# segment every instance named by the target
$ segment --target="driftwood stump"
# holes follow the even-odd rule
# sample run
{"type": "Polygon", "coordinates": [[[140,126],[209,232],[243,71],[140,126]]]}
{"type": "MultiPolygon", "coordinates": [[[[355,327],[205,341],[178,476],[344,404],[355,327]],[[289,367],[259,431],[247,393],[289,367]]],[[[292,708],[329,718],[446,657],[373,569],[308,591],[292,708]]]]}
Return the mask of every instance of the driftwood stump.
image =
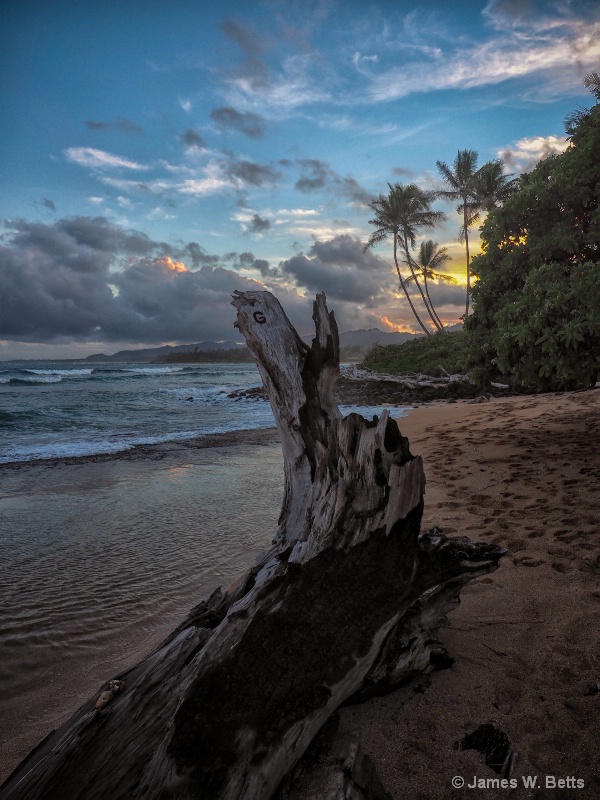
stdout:
{"type": "Polygon", "coordinates": [[[310,348],[300,339],[274,296],[267,292],[235,293],[239,328],[256,358],[280,432],[284,458],[285,493],[275,541],[235,589],[218,591],[198,606],[156,652],[118,678],[125,687],[100,709],[95,706],[98,695],[82,706],[63,727],[49,735],[21,764],[1,789],[0,798],[113,800],[137,798],[269,799],[333,712],[350,697],[367,695],[377,687],[391,687],[414,672],[433,668],[445,654],[434,634],[458,600],[459,589],[472,578],[494,569],[503,551],[495,546],[420,532],[425,480],[421,458],[410,455],[409,444],[387,412],[369,422],[355,413],[343,419],[332,398],[340,358],[335,318],[327,309],[324,295],[318,295],[314,307],[316,335],[310,348]]]}

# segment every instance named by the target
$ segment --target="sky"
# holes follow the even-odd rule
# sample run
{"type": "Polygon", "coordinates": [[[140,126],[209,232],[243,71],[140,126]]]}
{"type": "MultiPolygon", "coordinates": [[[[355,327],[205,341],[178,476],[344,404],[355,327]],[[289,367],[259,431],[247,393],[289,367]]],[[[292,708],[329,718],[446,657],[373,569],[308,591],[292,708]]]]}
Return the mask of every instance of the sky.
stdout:
{"type": "MultiPolygon", "coordinates": [[[[530,170],[540,158],[565,150],[564,117],[594,101],[583,85],[584,75],[600,70],[600,5],[594,0],[385,1],[323,0],[170,0],[121,0],[118,4],[95,0],[3,0],[0,17],[0,358],[81,358],[91,353],[168,344],[239,339],[230,295],[236,290],[267,289],[276,295],[301,334],[310,333],[313,296],[323,290],[341,331],[363,328],[417,331],[415,320],[397,287],[389,243],[363,252],[371,231],[369,202],[397,182],[433,189],[444,189],[435,161],[452,164],[459,149],[477,150],[480,164],[501,157],[512,176],[530,170]]],[[[451,325],[464,313],[465,279],[464,247],[457,241],[460,222],[454,203],[438,200],[433,207],[448,214],[445,221],[419,236],[445,246],[452,257],[446,268],[460,283],[432,285],[431,294],[440,317],[451,325]]]]}

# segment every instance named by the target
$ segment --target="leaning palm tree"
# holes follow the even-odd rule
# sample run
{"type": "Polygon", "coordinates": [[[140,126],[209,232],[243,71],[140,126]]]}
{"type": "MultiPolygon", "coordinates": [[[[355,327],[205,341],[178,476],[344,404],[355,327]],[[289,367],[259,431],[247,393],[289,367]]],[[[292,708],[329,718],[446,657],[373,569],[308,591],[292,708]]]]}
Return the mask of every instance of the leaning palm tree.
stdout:
{"type": "Polygon", "coordinates": [[[431,335],[429,330],[422,321],[413,303],[400,270],[398,259],[398,244],[400,232],[400,222],[396,199],[392,190],[392,186],[388,184],[390,191],[387,196],[381,194],[370,202],[369,206],[375,213],[374,219],[369,220],[369,224],[375,226],[375,230],[369,238],[363,249],[365,251],[385,241],[392,235],[393,247],[393,256],[400,287],[404,292],[413,313],[419,325],[426,335],[431,335]]]}
{"type": "Polygon", "coordinates": [[[398,244],[403,249],[414,281],[419,290],[425,306],[435,326],[439,327],[430,309],[415,272],[415,264],[410,255],[410,250],[415,244],[418,229],[422,227],[432,227],[438,222],[445,218],[444,212],[432,211],[430,205],[436,197],[436,193],[423,191],[417,185],[388,184],[389,191],[387,196],[381,194],[368,205],[375,213],[375,217],[368,222],[376,227],[364,248],[369,249],[392,236],[394,261],[400,285],[420,326],[426,334],[431,334],[416,310],[398,263],[398,244]]]}
{"type": "Polygon", "coordinates": [[[450,189],[439,193],[439,195],[450,200],[461,200],[456,210],[463,215],[463,222],[459,239],[466,241],[466,266],[467,288],[465,318],[468,317],[470,298],[470,261],[468,232],[469,228],[474,222],[472,204],[475,198],[477,181],[477,166],[478,152],[471,150],[458,151],[452,170],[445,162],[437,161],[436,166],[450,189]]]}
{"type": "Polygon", "coordinates": [[[431,210],[431,203],[438,197],[436,192],[423,190],[415,184],[402,185],[398,183],[390,187],[390,191],[393,193],[399,220],[405,259],[411,274],[411,278],[418,290],[424,305],[434,326],[439,330],[443,332],[443,326],[438,320],[424,292],[418,277],[420,272],[419,266],[412,257],[411,250],[415,248],[417,232],[422,227],[433,227],[445,218],[445,213],[431,210]]]}
{"type": "MultiPolygon", "coordinates": [[[[443,283],[456,285],[458,282],[454,277],[446,273],[441,272],[440,269],[444,267],[445,263],[451,260],[446,247],[439,247],[438,243],[431,240],[421,241],[417,261],[418,269],[423,278],[423,283],[430,307],[438,322],[441,330],[445,330],[443,324],[435,310],[434,306],[429,294],[428,281],[433,280],[443,283]]],[[[411,283],[412,277],[407,279],[407,284],[411,283]]]]}

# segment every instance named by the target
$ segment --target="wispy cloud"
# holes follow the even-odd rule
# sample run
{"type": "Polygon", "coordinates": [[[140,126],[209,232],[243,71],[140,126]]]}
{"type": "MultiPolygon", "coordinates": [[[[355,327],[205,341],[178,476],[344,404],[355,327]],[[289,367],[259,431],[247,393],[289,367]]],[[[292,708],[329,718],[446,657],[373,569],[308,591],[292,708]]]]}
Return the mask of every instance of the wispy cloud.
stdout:
{"type": "Polygon", "coordinates": [[[369,76],[369,92],[374,101],[388,101],[398,99],[414,92],[424,92],[451,88],[464,89],[495,84],[511,79],[545,75],[552,81],[556,72],[561,72],[559,82],[550,91],[580,88],[582,72],[593,67],[600,57],[600,22],[586,24],[578,19],[561,24],[552,35],[547,30],[541,35],[529,29],[525,32],[505,32],[502,37],[474,45],[465,52],[464,48],[441,59],[414,62],[377,73],[373,70],[369,76]]]}
{"type": "Polygon", "coordinates": [[[72,147],[66,149],[64,153],[67,159],[82,166],[98,169],[113,168],[123,168],[133,170],[147,170],[149,166],[132,161],[121,156],[115,155],[102,150],[86,147],[72,147]]]}

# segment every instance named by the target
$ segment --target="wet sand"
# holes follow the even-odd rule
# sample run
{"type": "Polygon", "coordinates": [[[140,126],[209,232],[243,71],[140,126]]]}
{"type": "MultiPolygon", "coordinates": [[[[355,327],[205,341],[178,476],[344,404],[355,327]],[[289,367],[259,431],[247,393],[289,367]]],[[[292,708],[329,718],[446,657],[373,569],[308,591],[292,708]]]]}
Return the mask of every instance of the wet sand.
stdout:
{"type": "MultiPolygon", "coordinates": [[[[418,408],[400,421],[401,432],[410,438],[412,453],[424,455],[427,480],[423,529],[438,526],[445,532],[499,543],[509,549],[498,570],[463,590],[461,606],[450,614],[450,626],[440,635],[455,663],[452,667],[423,678],[391,694],[341,711],[341,730],[361,730],[363,747],[372,758],[382,781],[395,800],[495,796],[494,789],[452,789],[452,778],[459,775],[467,782],[498,778],[477,751],[460,749],[458,743],[482,724],[490,723],[506,733],[519,756],[513,775],[519,787],[508,795],[520,797],[600,797],[598,709],[600,672],[600,540],[597,529],[600,516],[600,390],[586,392],[494,399],[486,403],[444,403],[418,408]],[[546,790],[546,775],[555,780],[571,778],[584,781],[584,789],[546,790]],[[537,776],[537,789],[523,789],[523,776],[537,776]]],[[[186,458],[186,446],[145,453],[157,466],[165,459],[174,466],[186,458]]],[[[22,753],[3,751],[0,763],[4,775],[22,753]]],[[[135,468],[137,454],[121,458],[122,469],[135,468]]],[[[276,440],[273,432],[260,432],[264,445],[276,440]]]]}
{"type": "Polygon", "coordinates": [[[274,430],[208,437],[184,444],[164,444],[110,456],[0,466],[0,783],[26,754],[54,728],[63,723],[103,683],[133,665],[154,649],[186,616],[189,610],[220,585],[228,586],[271,541],[275,533],[283,488],[282,456],[274,430]]]}

